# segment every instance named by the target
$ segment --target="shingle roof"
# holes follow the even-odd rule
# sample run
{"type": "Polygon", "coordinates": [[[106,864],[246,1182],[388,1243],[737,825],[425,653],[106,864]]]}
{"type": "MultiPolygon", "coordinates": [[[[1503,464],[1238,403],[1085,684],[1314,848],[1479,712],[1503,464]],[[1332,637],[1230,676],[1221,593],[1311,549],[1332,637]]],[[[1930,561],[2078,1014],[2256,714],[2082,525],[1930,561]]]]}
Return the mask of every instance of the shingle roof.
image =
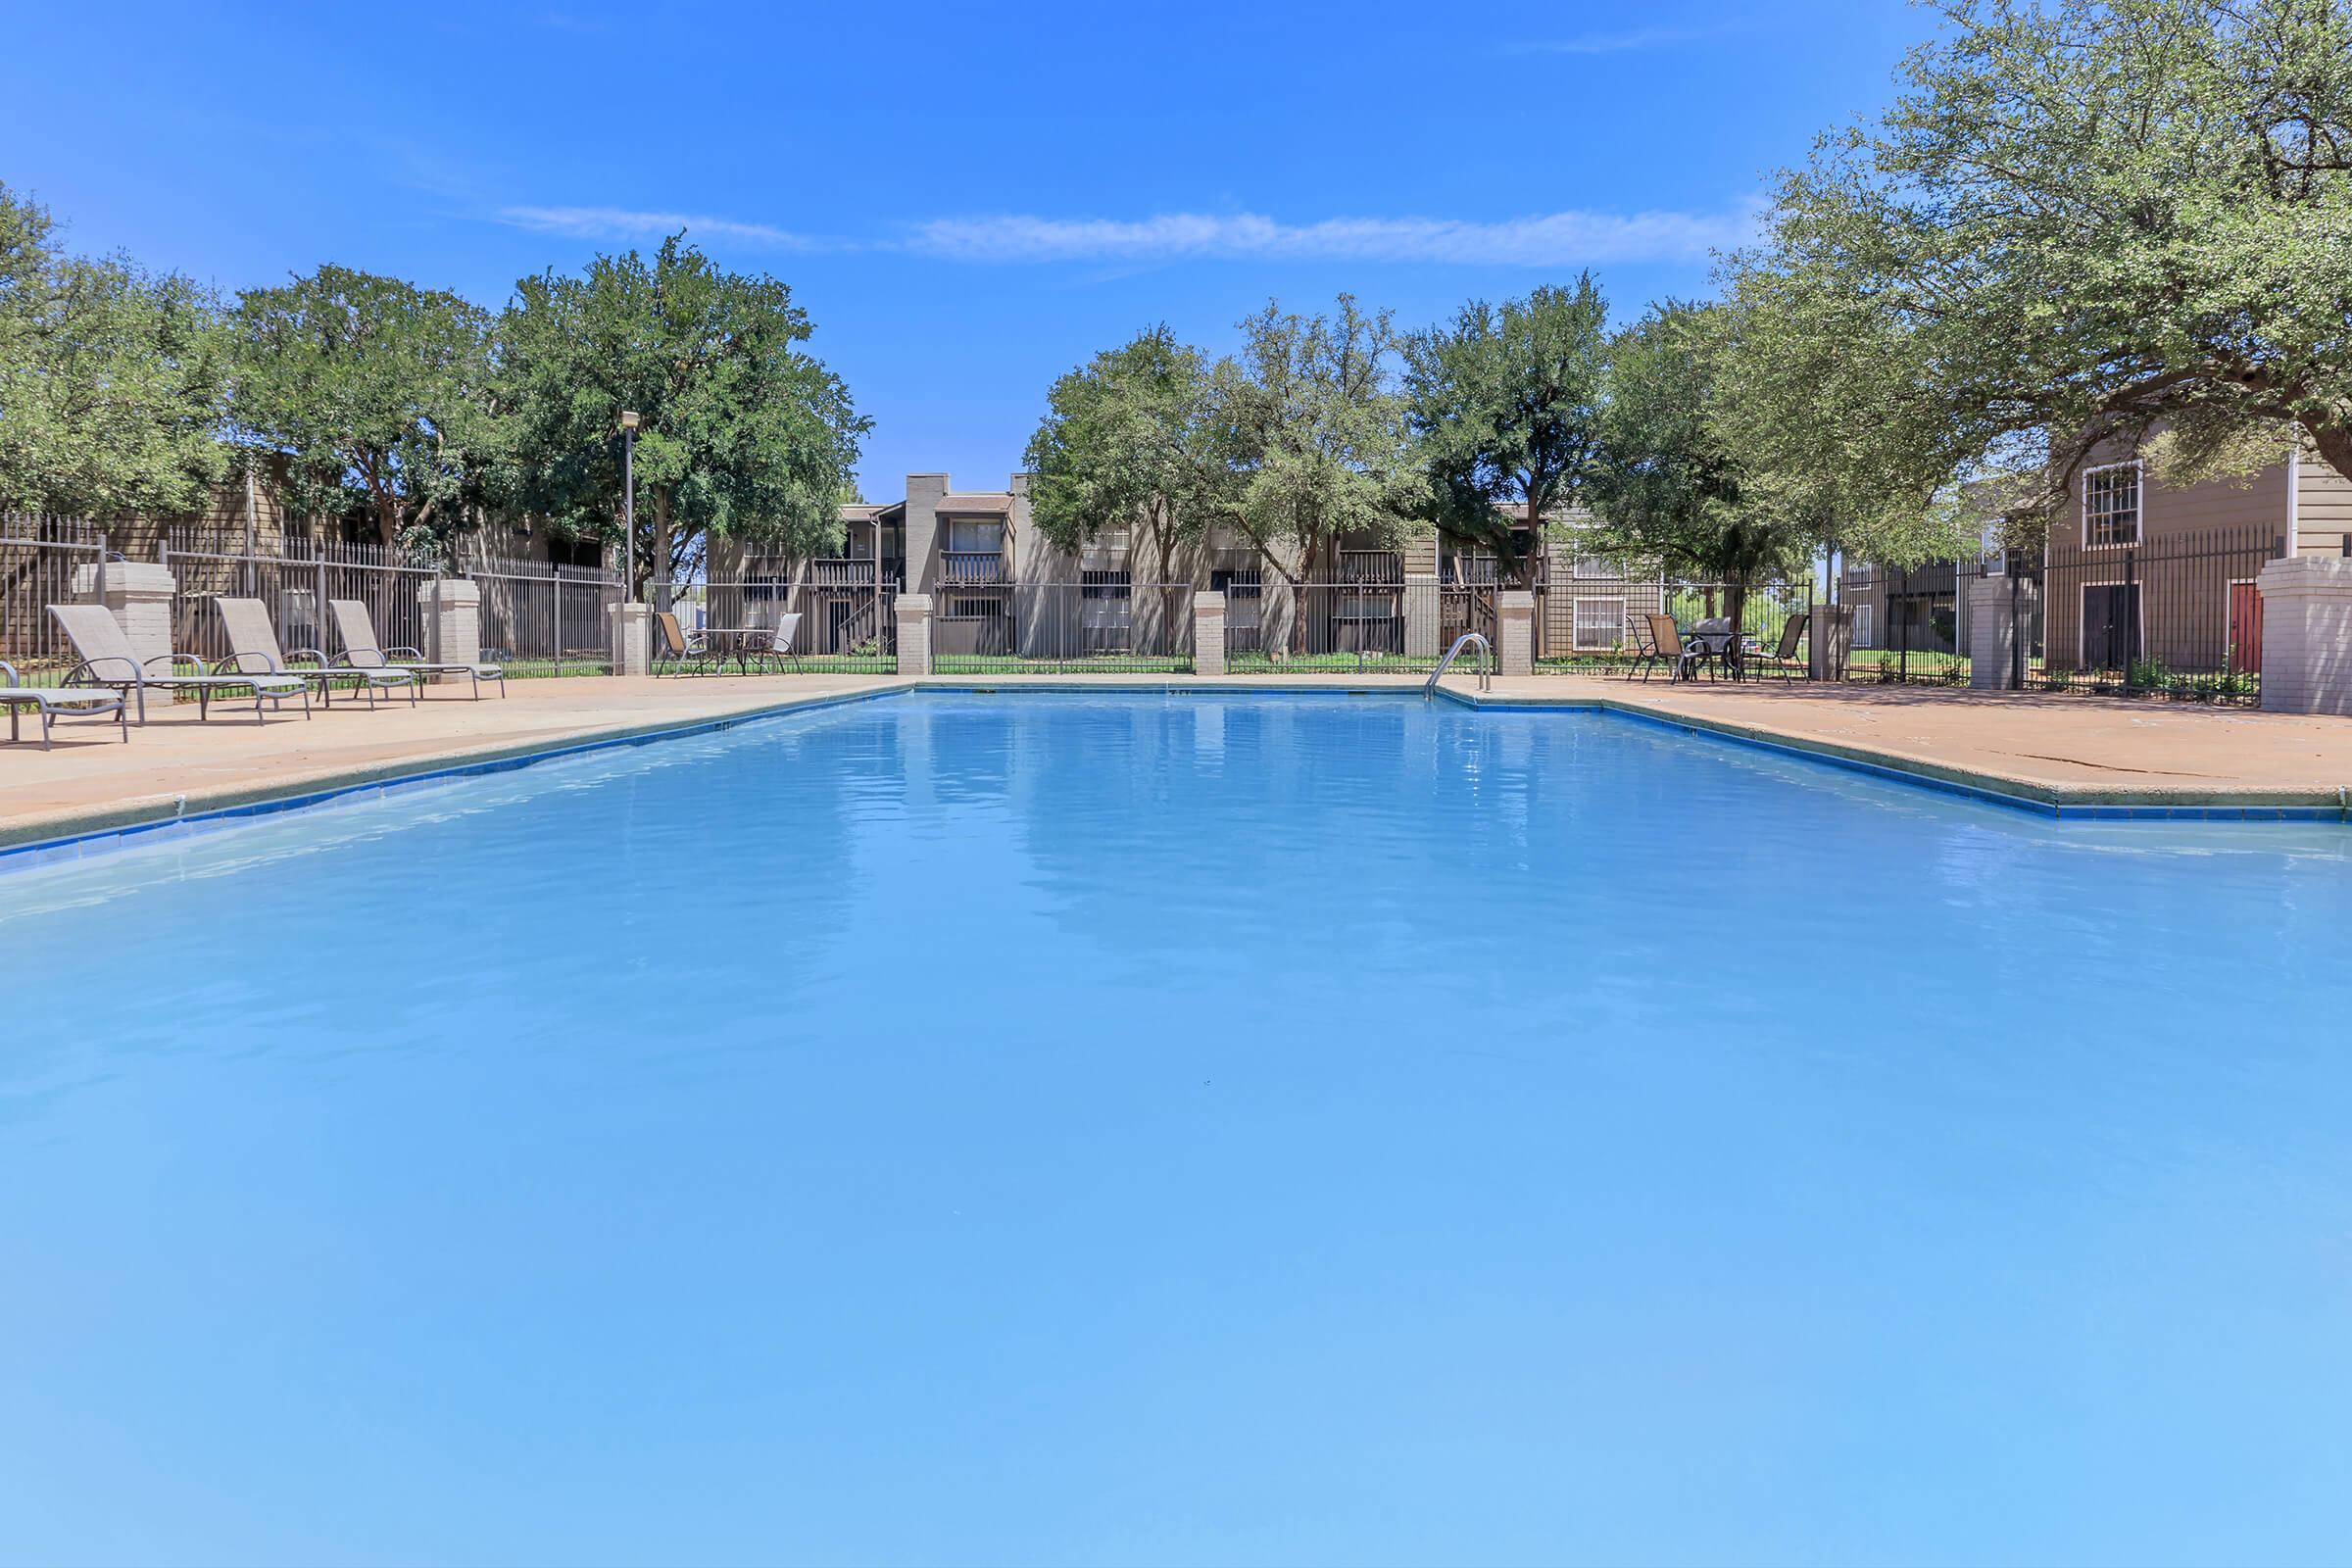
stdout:
{"type": "Polygon", "coordinates": [[[1000,514],[1010,513],[1012,498],[1010,492],[963,492],[945,494],[935,506],[935,511],[942,513],[1000,514]]]}

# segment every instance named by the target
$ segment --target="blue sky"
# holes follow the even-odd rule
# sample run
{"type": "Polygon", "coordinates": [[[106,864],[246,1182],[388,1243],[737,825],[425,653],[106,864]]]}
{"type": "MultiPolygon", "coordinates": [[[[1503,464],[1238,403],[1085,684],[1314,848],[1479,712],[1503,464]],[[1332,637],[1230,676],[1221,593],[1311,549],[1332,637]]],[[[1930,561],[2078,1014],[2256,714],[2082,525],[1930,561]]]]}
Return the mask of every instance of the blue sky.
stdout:
{"type": "Polygon", "coordinates": [[[1621,318],[1660,295],[1704,292],[1709,248],[1740,236],[1775,168],[1799,159],[1816,131],[1886,101],[1901,51],[1933,30],[1934,17],[1896,0],[1771,5],[987,7],[601,7],[576,0],[551,7],[43,6],[17,17],[0,70],[0,179],[48,203],[79,250],[126,250],[233,292],[331,260],[503,303],[517,275],[654,241],[680,222],[716,258],[786,278],[818,326],[811,348],[844,374],[874,426],[860,470],[868,497],[896,497],[905,471],[947,469],[964,486],[998,487],[1015,465],[1054,375],[1157,320],[1214,352],[1233,346],[1233,323],[1270,298],[1313,310],[1345,288],[1419,326],[1473,297],[1503,298],[1592,267],[1621,318]]]}

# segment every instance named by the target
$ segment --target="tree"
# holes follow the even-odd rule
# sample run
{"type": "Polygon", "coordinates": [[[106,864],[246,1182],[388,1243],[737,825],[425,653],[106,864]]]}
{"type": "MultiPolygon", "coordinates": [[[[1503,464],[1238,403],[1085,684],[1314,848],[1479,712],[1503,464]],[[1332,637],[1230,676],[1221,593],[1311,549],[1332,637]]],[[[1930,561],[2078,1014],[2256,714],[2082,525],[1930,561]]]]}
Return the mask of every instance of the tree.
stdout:
{"type": "Polygon", "coordinates": [[[1393,548],[1420,526],[1429,505],[1429,482],[1416,463],[1406,405],[1392,389],[1387,364],[1396,343],[1391,312],[1365,316],[1350,295],[1341,294],[1335,317],[1302,318],[1270,305],[1241,324],[1247,340],[1237,359],[1221,363],[1216,373],[1218,416],[1232,439],[1238,482],[1231,517],[1269,564],[1294,586],[1334,568],[1341,542],[1352,539],[1369,548],[1393,548]]]}
{"type": "Polygon", "coordinates": [[[1433,518],[1445,532],[1494,550],[1514,583],[1526,582],[1531,563],[1523,547],[1539,540],[1544,517],[1578,501],[1593,461],[1606,363],[1606,305],[1589,271],[1570,290],[1546,287],[1498,308],[1473,301],[1451,322],[1405,340],[1405,389],[1431,483],[1433,518]],[[1517,531],[1500,510],[1513,504],[1526,506],[1530,528],[1517,531]]]}
{"type": "Polygon", "coordinates": [[[1612,343],[1610,395],[1603,412],[1591,490],[1602,547],[1656,562],[1668,572],[1725,584],[1727,617],[1739,625],[1747,589],[1777,573],[1803,568],[1830,522],[1813,494],[1755,467],[1741,453],[1741,429],[1726,396],[1727,368],[1739,355],[1738,317],[1728,306],[1666,302],[1612,343]]]}
{"type": "Polygon", "coordinates": [[[838,548],[838,508],[870,421],[856,415],[842,379],[798,348],[813,330],[785,284],[768,276],[721,271],[679,234],[665,240],[650,263],[636,252],[596,258],[581,276],[541,275],[522,279],[502,319],[501,378],[518,503],[577,532],[618,541],[623,495],[617,416],[626,409],[642,416],[635,448],[641,567],[675,579],[710,532],[761,543],[795,555],[838,548]]]}
{"type": "Polygon", "coordinates": [[[1073,550],[1103,532],[1141,523],[1154,542],[1160,583],[1174,581],[1174,552],[1180,544],[1198,542],[1229,508],[1234,479],[1209,365],[1198,350],[1179,343],[1163,323],[1056,379],[1049,393],[1049,410],[1027,445],[1025,463],[1033,473],[1032,515],[1043,536],[1060,549],[1073,550]]]}
{"type": "Polygon", "coordinates": [[[2352,13],[2326,0],[2061,0],[2046,9],[2021,0],[1949,0],[1946,36],[1908,57],[1905,92],[1881,120],[1824,139],[1808,167],[1784,178],[1765,245],[1735,268],[1833,290],[1872,320],[1871,338],[1897,351],[1878,368],[1892,401],[1925,387],[1940,402],[1949,465],[2040,468],[2012,531],[2029,536],[2069,494],[2074,475],[2097,446],[2167,431],[2161,455],[2180,478],[2237,470],[2279,455],[2291,424],[2341,473],[2352,469],[2352,13]]]}
{"type": "Polygon", "coordinates": [[[77,258],[60,253],[48,212],[0,185],[0,509],[58,511],[100,517],[187,511],[199,506],[226,466],[219,440],[223,379],[220,330],[212,299],[184,276],[147,272],[124,258],[77,258]]]}
{"type": "Polygon", "coordinates": [[[327,265],[285,285],[243,292],[234,318],[236,361],[232,415],[248,441],[285,454],[287,483],[297,507],[323,514],[366,516],[382,546],[417,549],[442,543],[470,522],[466,504],[494,457],[489,400],[489,315],[455,293],[421,288],[403,280],[327,265]]]}

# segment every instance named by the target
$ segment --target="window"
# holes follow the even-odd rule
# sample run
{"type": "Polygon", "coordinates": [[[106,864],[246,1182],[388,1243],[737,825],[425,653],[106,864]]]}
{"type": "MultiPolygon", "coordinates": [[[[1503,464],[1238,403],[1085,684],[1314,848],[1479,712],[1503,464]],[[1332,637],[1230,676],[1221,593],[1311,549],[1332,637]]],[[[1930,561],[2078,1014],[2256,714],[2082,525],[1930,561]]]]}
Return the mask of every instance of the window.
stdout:
{"type": "Polygon", "coordinates": [[[2137,545],[2141,536],[2140,498],[2141,465],[2136,461],[2088,469],[2082,477],[2083,544],[2090,548],[2137,545]]]}
{"type": "Polygon", "coordinates": [[[1845,566],[1844,579],[1849,586],[1868,587],[1873,583],[1875,576],[1875,564],[1868,562],[1850,563],[1845,566]]]}
{"type": "Polygon", "coordinates": [[[1621,575],[1617,563],[1603,556],[1579,554],[1572,561],[1572,573],[1577,579],[1614,579],[1621,575]]]}
{"type": "Polygon", "coordinates": [[[1622,598],[1579,598],[1574,603],[1572,647],[1579,650],[1616,649],[1623,644],[1627,602],[1622,598]]]}
{"type": "Polygon", "coordinates": [[[940,617],[946,619],[973,620],[1002,618],[1005,611],[1004,600],[986,596],[951,596],[944,600],[940,617]]]}
{"type": "Polygon", "coordinates": [[[1872,606],[1866,604],[1854,607],[1851,643],[1854,648],[1870,648],[1875,646],[1872,606]]]}
{"type": "Polygon", "coordinates": [[[1002,554],[1004,525],[1000,521],[975,519],[949,519],[947,526],[947,550],[956,554],[1002,554]]]}

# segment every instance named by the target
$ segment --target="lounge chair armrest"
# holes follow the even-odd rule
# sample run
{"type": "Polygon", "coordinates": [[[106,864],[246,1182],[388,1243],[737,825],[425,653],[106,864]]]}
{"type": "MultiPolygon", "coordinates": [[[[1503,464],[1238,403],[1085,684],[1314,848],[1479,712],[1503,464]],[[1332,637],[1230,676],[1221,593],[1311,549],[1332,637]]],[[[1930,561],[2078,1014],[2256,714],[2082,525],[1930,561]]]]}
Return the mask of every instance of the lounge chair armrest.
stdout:
{"type": "MultiPolygon", "coordinates": [[[[229,654],[212,666],[211,672],[217,674],[280,673],[280,669],[266,654],[229,654]],[[258,669],[247,667],[249,659],[259,665],[258,669]]],[[[205,667],[201,661],[195,661],[200,671],[205,667]]]]}
{"type": "Polygon", "coordinates": [[[395,656],[404,657],[412,662],[422,662],[424,658],[422,651],[413,647],[401,646],[387,651],[379,650],[368,650],[379,654],[379,657],[395,656]]]}
{"type": "Polygon", "coordinates": [[[285,650],[285,667],[291,668],[301,664],[307,660],[311,665],[320,669],[332,667],[331,662],[322,651],[307,648],[285,650]]]}
{"type": "Polygon", "coordinates": [[[87,676],[86,684],[119,686],[142,684],[144,672],[130,660],[122,656],[109,656],[96,660],[85,660],[75,664],[65,676],[64,685],[84,684],[82,677],[87,676]],[[101,674],[98,668],[100,664],[126,666],[129,673],[115,675],[101,674]]]}
{"type": "Polygon", "coordinates": [[[162,673],[175,676],[183,665],[191,666],[200,674],[208,672],[208,664],[199,655],[183,652],[174,652],[149,658],[140,668],[143,675],[151,667],[159,663],[164,666],[162,673]]]}
{"type": "Polygon", "coordinates": [[[23,680],[20,672],[14,664],[4,660],[0,660],[0,675],[4,675],[8,685],[14,687],[23,685],[23,680]]]}

